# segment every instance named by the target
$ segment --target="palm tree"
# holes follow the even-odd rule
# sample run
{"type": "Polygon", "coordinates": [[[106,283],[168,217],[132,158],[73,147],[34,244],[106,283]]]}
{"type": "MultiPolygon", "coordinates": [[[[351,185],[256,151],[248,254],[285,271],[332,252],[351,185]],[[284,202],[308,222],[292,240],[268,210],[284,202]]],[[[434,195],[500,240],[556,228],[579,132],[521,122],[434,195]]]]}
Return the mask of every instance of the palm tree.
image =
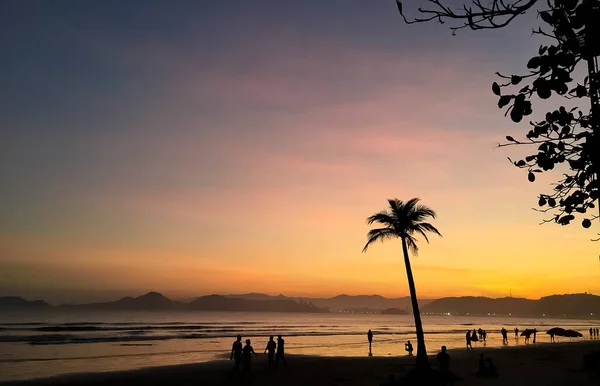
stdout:
{"type": "Polygon", "coordinates": [[[426,350],[423,330],[415,287],[409,256],[409,250],[416,256],[418,251],[416,234],[421,234],[428,243],[427,231],[441,236],[440,232],[432,225],[424,220],[430,218],[435,219],[436,215],[432,209],[424,205],[419,204],[420,198],[412,198],[406,202],[396,199],[388,199],[389,210],[382,211],[367,218],[368,225],[377,224],[383,227],[371,229],[367,234],[368,240],[363,249],[364,253],[373,242],[397,238],[401,239],[407,276],[416,328],[417,342],[417,369],[428,369],[429,365],[426,350]]]}

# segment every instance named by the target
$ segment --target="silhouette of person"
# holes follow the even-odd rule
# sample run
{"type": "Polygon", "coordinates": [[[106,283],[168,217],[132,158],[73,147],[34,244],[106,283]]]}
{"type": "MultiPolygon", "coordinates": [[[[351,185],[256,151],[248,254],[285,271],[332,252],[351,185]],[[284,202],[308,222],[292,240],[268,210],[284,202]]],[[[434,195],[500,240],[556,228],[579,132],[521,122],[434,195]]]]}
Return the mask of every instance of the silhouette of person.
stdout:
{"type": "Polygon", "coordinates": [[[447,352],[446,350],[446,346],[442,346],[441,348],[441,352],[437,353],[436,359],[438,363],[440,372],[444,375],[448,375],[450,372],[450,356],[447,352]]]}
{"type": "Polygon", "coordinates": [[[473,342],[477,342],[478,340],[477,333],[476,335],[476,331],[474,328],[471,336],[471,341],[473,342]]]}
{"type": "Polygon", "coordinates": [[[268,369],[270,370],[273,364],[274,368],[276,366],[275,361],[274,357],[275,357],[276,344],[273,336],[270,336],[267,344],[265,348],[265,352],[269,351],[268,352],[268,369]]]}
{"type": "Polygon", "coordinates": [[[503,340],[503,344],[508,344],[508,341],[507,330],[503,327],[502,326],[501,333],[503,340]]]}
{"type": "Polygon", "coordinates": [[[467,331],[466,334],[466,346],[467,350],[471,349],[472,351],[473,347],[471,341],[471,336],[470,331],[467,331]]]}
{"type": "Polygon", "coordinates": [[[486,376],[491,377],[497,377],[498,375],[497,369],[493,361],[489,356],[485,360],[485,372],[486,376]]]}
{"type": "Polygon", "coordinates": [[[483,330],[482,333],[482,338],[484,343],[486,343],[487,335],[487,334],[486,330],[483,330]]]}
{"type": "Polygon", "coordinates": [[[479,359],[478,372],[475,374],[479,376],[490,377],[497,377],[498,375],[497,369],[493,361],[490,357],[488,357],[484,359],[484,355],[482,354],[481,354],[479,359]]]}
{"type": "Polygon", "coordinates": [[[373,334],[371,330],[369,329],[367,334],[369,345],[369,355],[372,355],[372,352],[371,347],[372,349],[373,334]]]}
{"type": "Polygon", "coordinates": [[[233,342],[231,353],[230,360],[235,360],[234,365],[232,369],[233,372],[239,373],[240,371],[240,365],[242,361],[242,355],[243,349],[241,339],[242,341],[242,337],[241,335],[237,335],[237,339],[233,342]]]}
{"type": "Polygon", "coordinates": [[[252,355],[257,355],[254,351],[252,345],[251,347],[251,343],[250,339],[245,340],[246,344],[243,348],[242,353],[243,374],[251,375],[251,369],[252,355]]]}
{"type": "Polygon", "coordinates": [[[480,327],[477,332],[478,334],[479,340],[483,340],[483,331],[480,327]]]}
{"type": "Polygon", "coordinates": [[[519,340],[518,339],[519,335],[519,329],[517,327],[514,329],[515,335],[515,339],[519,340]]]}
{"type": "Polygon", "coordinates": [[[595,331],[594,329],[590,327],[589,331],[590,337],[591,338],[593,338],[595,331]]]}
{"type": "Polygon", "coordinates": [[[285,342],[281,335],[278,335],[277,342],[276,360],[275,367],[277,368],[278,364],[280,360],[284,363],[284,367],[287,368],[287,362],[285,356],[285,348],[284,346],[285,342]]]}
{"type": "Polygon", "coordinates": [[[596,327],[595,332],[596,337],[598,337],[599,333],[600,333],[600,329],[598,327],[597,329],[596,327]]]}
{"type": "Polygon", "coordinates": [[[551,342],[555,342],[555,337],[554,339],[555,334],[553,333],[548,334],[550,335],[550,338],[551,342]]]}
{"type": "Polygon", "coordinates": [[[483,376],[485,373],[485,360],[484,355],[485,354],[481,353],[479,358],[478,369],[476,375],[483,376]]]}
{"type": "Polygon", "coordinates": [[[409,356],[412,356],[413,351],[413,347],[409,339],[405,345],[405,351],[407,351],[409,356]]]}
{"type": "Polygon", "coordinates": [[[536,342],[536,337],[537,331],[535,328],[533,331],[533,344],[537,343],[536,342]]]}

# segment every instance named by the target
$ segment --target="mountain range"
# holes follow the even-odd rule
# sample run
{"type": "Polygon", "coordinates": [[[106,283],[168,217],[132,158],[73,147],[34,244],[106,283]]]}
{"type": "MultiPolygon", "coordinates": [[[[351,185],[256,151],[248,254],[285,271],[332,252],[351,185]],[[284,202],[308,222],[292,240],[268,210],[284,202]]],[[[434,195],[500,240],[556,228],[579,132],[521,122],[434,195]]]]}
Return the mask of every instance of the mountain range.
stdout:
{"type": "Polygon", "coordinates": [[[451,297],[439,299],[428,304],[421,308],[421,312],[425,314],[477,315],[490,316],[548,317],[563,318],[600,319],[600,296],[589,294],[569,294],[565,295],[554,295],[543,297],[538,300],[508,297],[504,298],[468,297],[451,297]]]}
{"type": "MultiPolygon", "coordinates": [[[[409,297],[399,298],[387,298],[377,295],[361,295],[357,296],[341,295],[330,298],[295,298],[282,295],[276,296],[254,293],[233,295],[211,295],[198,297],[188,301],[172,300],[157,292],[151,292],[138,297],[126,297],[110,302],[79,304],[68,304],[53,306],[42,300],[28,301],[19,297],[0,297],[0,311],[161,311],[243,311],[266,312],[299,312],[316,313],[341,312],[403,314],[410,312],[410,301],[409,297]]],[[[566,318],[600,319],[600,296],[588,294],[570,294],[568,295],[553,295],[534,300],[521,298],[449,297],[434,300],[426,299],[420,300],[421,312],[425,314],[442,315],[483,316],[547,317],[566,318]]]]}
{"type": "MultiPolygon", "coordinates": [[[[411,305],[410,301],[410,297],[388,298],[378,295],[357,295],[353,296],[344,294],[329,298],[290,297],[287,297],[283,295],[273,296],[257,293],[249,293],[247,294],[232,294],[224,296],[231,298],[237,298],[251,300],[277,300],[288,299],[300,302],[312,304],[318,307],[329,308],[331,312],[366,310],[369,309],[373,312],[378,312],[383,310],[392,308],[403,309],[410,309],[411,305]]],[[[420,305],[424,305],[431,301],[431,299],[419,299],[420,305]]]]}

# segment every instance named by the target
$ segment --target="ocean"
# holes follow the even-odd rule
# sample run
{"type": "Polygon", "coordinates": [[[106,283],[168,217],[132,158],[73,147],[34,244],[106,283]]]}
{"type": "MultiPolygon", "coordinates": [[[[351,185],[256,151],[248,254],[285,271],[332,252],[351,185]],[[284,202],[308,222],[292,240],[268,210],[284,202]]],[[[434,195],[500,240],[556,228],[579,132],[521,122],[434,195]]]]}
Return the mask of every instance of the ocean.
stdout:
{"type": "MultiPolygon", "coordinates": [[[[76,372],[100,372],[228,359],[232,343],[239,332],[245,341],[249,337],[256,352],[263,352],[269,335],[283,335],[286,342],[286,353],[328,356],[366,356],[368,352],[367,332],[370,328],[374,332],[373,356],[392,356],[405,355],[404,342],[411,340],[416,350],[416,340],[412,315],[346,314],[309,314],[218,312],[90,313],[58,312],[53,313],[0,314],[0,381],[36,378],[76,372]]],[[[561,319],[521,319],[517,318],[438,316],[424,315],[423,319],[427,348],[430,353],[438,351],[442,345],[452,348],[465,347],[465,331],[482,328],[488,332],[486,347],[502,347],[501,327],[509,329],[509,345],[523,345],[523,337],[516,341],[513,329],[537,328],[541,333],[537,335],[537,343],[549,343],[549,337],[542,332],[556,326],[580,331],[589,340],[588,330],[591,326],[600,327],[600,321],[561,319]]],[[[476,342],[474,347],[483,346],[483,342],[476,342]]]]}

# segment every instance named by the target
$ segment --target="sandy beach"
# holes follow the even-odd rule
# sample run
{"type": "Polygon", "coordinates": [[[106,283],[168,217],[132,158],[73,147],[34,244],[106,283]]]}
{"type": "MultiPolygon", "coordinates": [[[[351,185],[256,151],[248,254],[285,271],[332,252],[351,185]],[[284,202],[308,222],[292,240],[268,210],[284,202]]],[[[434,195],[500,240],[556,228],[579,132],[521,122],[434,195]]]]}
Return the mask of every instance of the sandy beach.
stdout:
{"type": "MultiPolygon", "coordinates": [[[[510,347],[491,349],[481,348],[470,351],[456,349],[450,351],[452,371],[463,379],[456,384],[465,385],[479,385],[486,384],[523,386],[528,385],[600,385],[600,372],[589,372],[583,370],[583,355],[596,350],[600,350],[600,341],[585,341],[510,347]],[[492,357],[501,375],[497,378],[480,378],[475,375],[480,353],[492,357]]],[[[330,386],[379,385],[387,381],[389,374],[395,374],[398,378],[405,374],[413,367],[414,357],[322,357],[289,355],[288,359],[289,365],[287,370],[280,367],[278,371],[267,370],[266,354],[254,358],[252,383],[263,385],[309,386],[324,385],[330,386]]],[[[148,368],[137,370],[118,372],[79,374],[27,381],[0,383],[4,385],[167,385],[231,385],[240,383],[240,379],[228,376],[233,362],[225,360],[194,364],[148,368]]],[[[431,363],[436,366],[434,356],[437,351],[431,347],[431,363]]]]}

